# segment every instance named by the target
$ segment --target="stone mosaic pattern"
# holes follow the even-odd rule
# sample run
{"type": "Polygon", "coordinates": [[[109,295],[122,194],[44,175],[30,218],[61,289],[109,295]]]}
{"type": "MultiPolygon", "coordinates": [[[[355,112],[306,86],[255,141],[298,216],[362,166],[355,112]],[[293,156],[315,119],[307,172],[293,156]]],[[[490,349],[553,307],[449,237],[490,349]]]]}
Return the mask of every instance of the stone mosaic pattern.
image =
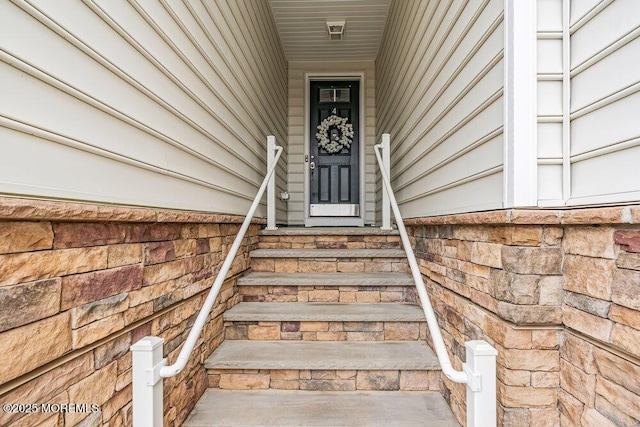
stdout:
{"type": "Polygon", "coordinates": [[[257,321],[253,322],[247,321],[239,322],[225,322],[225,340],[291,340],[314,341],[382,341],[386,340],[397,341],[426,339],[427,333],[426,321],[422,322],[385,322],[359,321],[339,322],[317,321],[285,321],[277,322],[257,321]]]}
{"type": "MultiPolygon", "coordinates": [[[[415,221],[409,228],[434,307],[437,312],[447,346],[454,357],[454,366],[459,369],[464,358],[464,342],[473,339],[485,339],[498,349],[498,378],[499,422],[505,425],[572,425],[637,425],[640,421],[640,390],[637,385],[640,371],[640,228],[636,225],[619,223],[625,219],[636,222],[637,207],[565,211],[514,211],[479,214],[434,218],[415,221]]],[[[461,423],[465,416],[465,388],[443,378],[443,393],[461,423]]]]}
{"type": "Polygon", "coordinates": [[[308,370],[286,369],[278,370],[270,369],[252,370],[248,369],[224,370],[209,369],[208,374],[209,387],[233,390],[260,390],[269,389],[292,390],[321,391],[344,391],[367,390],[390,391],[394,390],[413,391],[440,390],[440,371],[380,370],[308,370]]]}
{"type": "Polygon", "coordinates": [[[366,249],[401,249],[400,235],[261,235],[258,247],[261,249],[366,249]]]}
{"type": "MultiPolygon", "coordinates": [[[[44,220],[40,221],[0,220],[0,300],[4,304],[0,313],[0,344],[4,353],[0,366],[1,403],[71,403],[100,405],[98,411],[55,413],[39,411],[31,414],[0,412],[0,425],[92,425],[118,426],[131,424],[131,345],[148,334],[163,337],[165,355],[173,362],[192,325],[215,275],[239,228],[239,224],[190,222],[207,217],[165,212],[155,213],[150,209],[127,210],[122,208],[112,210],[70,205],[69,217],[93,214],[106,216],[111,211],[125,222],[44,220]],[[158,220],[159,216],[183,220],[187,222],[146,222],[148,216],[158,220]]],[[[258,225],[252,225],[232,267],[231,278],[223,287],[204,332],[204,340],[198,345],[188,366],[181,374],[164,382],[165,404],[165,422],[180,424],[207,387],[206,373],[200,362],[224,339],[222,313],[239,301],[235,278],[249,267],[249,251],[257,245],[258,225]]],[[[42,216],[63,217],[65,204],[43,203],[42,216]]],[[[27,208],[10,204],[0,210],[27,208]]]]}

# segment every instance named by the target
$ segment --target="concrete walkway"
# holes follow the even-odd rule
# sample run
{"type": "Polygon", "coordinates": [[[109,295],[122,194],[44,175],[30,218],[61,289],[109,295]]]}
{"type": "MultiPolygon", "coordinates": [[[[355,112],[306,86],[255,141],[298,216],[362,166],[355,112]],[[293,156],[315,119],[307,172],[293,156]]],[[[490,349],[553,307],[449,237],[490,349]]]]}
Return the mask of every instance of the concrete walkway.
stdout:
{"type": "Polygon", "coordinates": [[[361,391],[347,392],[326,392],[266,390],[258,391],[228,391],[208,389],[184,424],[185,427],[235,426],[374,426],[378,427],[397,426],[417,427],[421,426],[440,427],[460,426],[453,417],[449,408],[439,392],[365,392],[361,391]]]}

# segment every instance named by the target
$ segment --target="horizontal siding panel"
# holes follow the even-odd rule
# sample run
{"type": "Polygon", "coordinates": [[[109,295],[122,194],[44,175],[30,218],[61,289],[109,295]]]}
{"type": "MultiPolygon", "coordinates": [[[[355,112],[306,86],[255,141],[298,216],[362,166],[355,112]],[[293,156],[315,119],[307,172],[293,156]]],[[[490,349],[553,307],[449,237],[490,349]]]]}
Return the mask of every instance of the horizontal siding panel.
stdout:
{"type": "Polygon", "coordinates": [[[589,10],[581,2],[573,0],[572,5],[571,65],[571,162],[570,166],[571,186],[569,205],[631,202],[640,200],[640,124],[637,113],[640,109],[640,74],[638,70],[638,59],[640,55],[640,2],[630,0],[600,1],[589,10]]]}
{"type": "MultiPolygon", "coordinates": [[[[392,182],[404,216],[422,216],[496,208],[502,206],[503,101],[504,67],[502,59],[504,47],[503,2],[498,0],[464,2],[434,2],[406,1],[392,3],[386,30],[376,65],[378,100],[377,140],[382,133],[391,133],[392,182]],[[457,197],[470,198],[467,192],[470,188],[488,197],[483,200],[460,201],[457,197]]],[[[379,205],[381,197],[381,182],[377,179],[376,200],[379,205]]]]}
{"type": "Polygon", "coordinates": [[[577,22],[582,19],[593,9],[600,4],[608,1],[606,0],[567,0],[571,2],[570,7],[570,24],[573,25],[577,22]]]}
{"type": "Polygon", "coordinates": [[[630,200],[637,200],[637,194],[631,194],[640,190],[640,170],[638,166],[640,162],[640,145],[630,149],[615,152],[572,164],[572,175],[573,179],[572,198],[578,198],[602,196],[608,196],[612,202],[624,201],[624,196],[621,201],[619,196],[616,200],[612,200],[614,196],[630,192],[630,196],[636,196],[630,200]]]}
{"type": "Polygon", "coordinates": [[[426,176],[418,180],[404,181],[404,174],[394,181],[394,189],[400,199],[414,197],[422,192],[427,192],[447,185],[453,182],[459,181],[481,173],[488,169],[500,166],[503,149],[503,139],[501,135],[493,139],[453,160],[434,169],[426,176]]]}
{"type": "MultiPolygon", "coordinates": [[[[410,180],[428,171],[434,167],[459,153],[461,153],[479,143],[486,143],[485,138],[497,132],[502,132],[501,128],[496,129],[492,127],[501,120],[503,112],[502,97],[478,114],[464,126],[452,134],[441,143],[436,145],[427,143],[423,144],[426,147],[422,155],[415,159],[402,175],[404,179],[410,180]]],[[[391,143],[393,149],[393,137],[391,143]]]]}
{"type": "MultiPolygon", "coordinates": [[[[211,210],[222,213],[244,213],[264,176],[266,135],[274,134],[278,143],[286,143],[287,97],[287,66],[269,6],[261,2],[225,6],[225,2],[207,2],[192,0],[180,3],[88,0],[84,3],[62,0],[58,2],[17,0],[0,4],[0,72],[3,76],[0,109],[4,131],[58,147],[66,147],[56,140],[75,148],[57,148],[59,155],[77,159],[79,155],[90,156],[89,164],[96,164],[96,176],[106,172],[111,161],[114,171],[132,179],[128,186],[107,180],[96,187],[95,194],[69,177],[75,170],[55,169],[58,175],[45,181],[43,175],[34,175],[41,183],[20,175],[26,182],[4,181],[0,193],[13,194],[21,187],[20,194],[183,209],[211,210]],[[155,192],[162,187],[162,196],[149,198],[155,192]],[[245,37],[223,38],[222,34],[233,34],[245,37]]],[[[276,173],[277,191],[286,190],[286,152],[276,173]]],[[[14,163],[20,165],[31,160],[13,147],[14,163]]],[[[279,222],[285,219],[286,203],[279,201],[277,207],[279,222]]],[[[67,163],[66,157],[55,162],[67,163]]]]}
{"type": "MultiPolygon", "coordinates": [[[[502,60],[491,69],[487,75],[474,85],[464,96],[457,99],[455,103],[443,111],[438,110],[436,106],[416,125],[415,129],[409,136],[409,140],[414,141],[419,137],[428,144],[422,147],[414,145],[404,153],[392,152],[392,166],[398,169],[401,174],[406,164],[411,162],[413,156],[422,150],[430,148],[431,144],[426,141],[438,142],[451,137],[452,133],[473,119],[488,107],[495,104],[495,100],[500,99],[503,81],[503,69],[502,60]],[[486,103],[487,107],[481,104],[486,103]]],[[[491,124],[495,126],[496,122],[491,124]]]]}
{"type": "Polygon", "coordinates": [[[572,142],[571,147],[571,155],[574,156],[636,138],[640,136],[640,120],[638,120],[638,111],[640,111],[640,92],[639,92],[571,121],[572,142]]]}
{"type": "Polygon", "coordinates": [[[597,62],[572,78],[572,86],[571,111],[574,112],[603,99],[619,91],[640,83],[640,74],[638,70],[640,55],[640,37],[618,49],[605,58],[597,62]]]}
{"type": "Polygon", "coordinates": [[[502,185],[503,177],[501,171],[489,176],[467,183],[451,189],[426,196],[422,198],[413,200],[402,204],[402,213],[405,218],[451,214],[486,210],[499,209],[502,207],[502,185]]]}
{"type": "MultiPolygon", "coordinates": [[[[41,196],[55,198],[101,202],[108,200],[114,203],[143,206],[161,206],[169,208],[197,210],[202,211],[215,211],[221,203],[235,207],[228,213],[245,214],[251,202],[248,198],[232,194],[226,191],[217,191],[210,186],[198,185],[173,177],[153,172],[104,157],[42,139],[23,133],[0,127],[0,150],[4,155],[0,157],[0,186],[15,194],[41,196]],[[29,158],[29,163],[19,162],[23,158],[29,158]]],[[[265,208],[261,205],[259,213],[264,214],[265,208]]]]}
{"type": "Polygon", "coordinates": [[[589,21],[572,34],[571,39],[571,68],[573,69],[630,32],[640,26],[640,3],[636,0],[615,0],[602,10],[589,21]]]}

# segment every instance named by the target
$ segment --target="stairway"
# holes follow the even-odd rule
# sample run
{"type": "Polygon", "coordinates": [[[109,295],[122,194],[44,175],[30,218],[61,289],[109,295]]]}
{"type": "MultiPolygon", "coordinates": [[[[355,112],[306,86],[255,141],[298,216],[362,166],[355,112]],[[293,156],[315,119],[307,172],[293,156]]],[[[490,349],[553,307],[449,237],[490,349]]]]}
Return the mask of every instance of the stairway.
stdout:
{"type": "Polygon", "coordinates": [[[224,314],[225,340],[205,362],[210,386],[183,425],[190,427],[219,426],[297,426],[301,425],[346,426],[454,426],[458,425],[440,392],[440,370],[436,357],[426,344],[427,328],[423,313],[417,302],[415,289],[397,231],[383,231],[373,228],[285,228],[273,231],[262,230],[258,249],[251,252],[252,272],[237,281],[242,301],[224,314]]]}

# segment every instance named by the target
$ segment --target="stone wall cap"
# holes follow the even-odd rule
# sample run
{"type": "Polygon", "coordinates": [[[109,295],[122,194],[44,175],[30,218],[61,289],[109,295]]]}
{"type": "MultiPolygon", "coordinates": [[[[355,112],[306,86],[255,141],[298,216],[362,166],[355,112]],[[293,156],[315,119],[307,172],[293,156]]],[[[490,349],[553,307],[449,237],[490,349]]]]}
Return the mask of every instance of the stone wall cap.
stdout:
{"type": "Polygon", "coordinates": [[[417,218],[404,219],[405,224],[414,226],[419,225],[583,225],[606,224],[640,224],[640,205],[625,205],[621,206],[586,208],[548,209],[509,209],[481,212],[456,214],[417,218]]]}
{"type": "MultiPolygon", "coordinates": [[[[120,206],[92,203],[74,202],[34,199],[5,196],[0,196],[0,220],[81,221],[130,222],[201,223],[242,223],[244,216],[240,215],[222,214],[203,212],[174,210],[157,208],[120,206]]],[[[260,218],[254,218],[252,224],[265,224],[267,220],[260,218]]]]}

